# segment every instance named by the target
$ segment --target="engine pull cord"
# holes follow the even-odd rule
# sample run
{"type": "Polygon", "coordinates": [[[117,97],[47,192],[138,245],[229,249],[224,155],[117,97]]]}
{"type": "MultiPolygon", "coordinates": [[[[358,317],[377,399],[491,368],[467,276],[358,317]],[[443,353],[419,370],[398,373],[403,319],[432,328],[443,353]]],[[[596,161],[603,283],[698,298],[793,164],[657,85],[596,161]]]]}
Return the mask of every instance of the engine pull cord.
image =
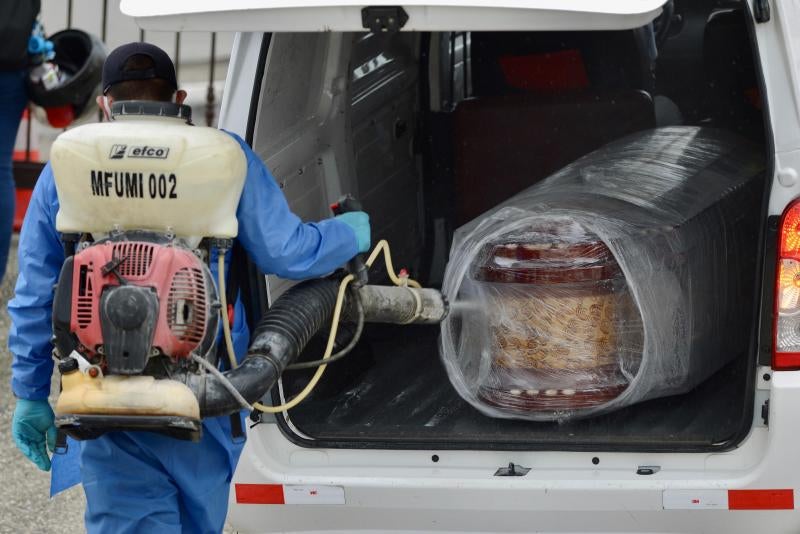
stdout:
{"type": "MultiPolygon", "coordinates": [[[[262,412],[275,414],[285,412],[301,403],[315,388],[325,370],[332,355],[347,287],[354,279],[353,274],[347,274],[340,283],[326,348],[321,363],[305,388],[291,400],[279,406],[268,406],[258,402],[253,403],[252,407],[262,412]]],[[[395,285],[403,287],[422,288],[418,282],[406,276],[398,276],[394,270],[388,241],[384,240],[379,241],[364,264],[370,269],[381,253],[383,253],[386,270],[389,277],[395,285]]],[[[223,313],[223,329],[228,355],[232,368],[236,368],[237,364],[227,317],[223,313]]],[[[222,307],[220,311],[227,310],[224,287],[224,255],[219,255],[218,260],[218,273],[222,307]]]]}

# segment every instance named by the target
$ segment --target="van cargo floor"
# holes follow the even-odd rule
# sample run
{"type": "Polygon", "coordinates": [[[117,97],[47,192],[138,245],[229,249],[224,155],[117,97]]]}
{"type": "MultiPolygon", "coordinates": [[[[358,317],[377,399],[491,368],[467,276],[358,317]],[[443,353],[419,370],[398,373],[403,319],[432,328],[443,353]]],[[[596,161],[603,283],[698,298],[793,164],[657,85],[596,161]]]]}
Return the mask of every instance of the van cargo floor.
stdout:
{"type": "MultiPolygon", "coordinates": [[[[313,395],[290,412],[291,424],[312,440],[299,437],[284,420],[280,419],[283,431],[294,441],[310,446],[361,448],[572,450],[595,451],[682,451],[723,450],[734,447],[750,428],[752,419],[752,399],[747,359],[744,355],[728,365],[688,394],[648,401],[601,417],[561,423],[541,423],[491,418],[482,414],[460,398],[450,383],[438,353],[439,328],[422,326],[403,327],[367,326],[357,349],[342,361],[330,365],[313,395]]],[[[308,382],[309,372],[289,372],[284,374],[284,387],[291,397],[308,382]]],[[[310,346],[303,358],[312,359],[321,353],[318,342],[310,346]]]]}

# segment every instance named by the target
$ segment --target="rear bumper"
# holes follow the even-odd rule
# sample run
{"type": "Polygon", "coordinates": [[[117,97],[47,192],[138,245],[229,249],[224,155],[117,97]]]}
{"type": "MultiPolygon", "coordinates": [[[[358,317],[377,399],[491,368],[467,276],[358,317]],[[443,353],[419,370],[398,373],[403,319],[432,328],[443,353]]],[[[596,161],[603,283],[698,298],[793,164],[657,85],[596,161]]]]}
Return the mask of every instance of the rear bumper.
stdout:
{"type": "Polygon", "coordinates": [[[600,453],[469,451],[403,451],[303,449],[287,441],[275,424],[263,424],[253,429],[234,478],[229,521],[242,532],[313,531],[351,531],[578,532],[744,532],[800,533],[799,495],[800,471],[796,461],[800,432],[800,372],[778,372],[768,384],[770,399],[770,427],[756,425],[740,447],[727,453],[600,453]],[[524,477],[496,477],[494,471],[512,462],[532,469],[524,477]],[[274,497],[248,498],[248,488],[271,490],[274,497]],[[637,475],[638,466],[660,466],[660,471],[651,475],[637,475]],[[767,492],[729,494],[729,490],[779,490],[767,492]]]}

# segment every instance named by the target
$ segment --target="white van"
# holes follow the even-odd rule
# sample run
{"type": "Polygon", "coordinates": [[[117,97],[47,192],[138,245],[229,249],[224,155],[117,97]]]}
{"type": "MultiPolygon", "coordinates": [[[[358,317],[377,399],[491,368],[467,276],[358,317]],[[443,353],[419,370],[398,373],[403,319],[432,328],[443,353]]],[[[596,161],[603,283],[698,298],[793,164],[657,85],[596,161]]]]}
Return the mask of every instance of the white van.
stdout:
{"type": "MultiPolygon", "coordinates": [[[[485,417],[462,400],[452,388],[438,354],[438,327],[369,326],[355,352],[329,368],[314,396],[283,416],[255,421],[233,481],[229,522],[240,532],[611,532],[800,533],[795,494],[800,484],[800,353],[775,351],[774,337],[789,335],[799,326],[790,316],[777,325],[775,291],[793,291],[795,278],[775,279],[782,245],[798,230],[780,219],[800,194],[800,5],[796,0],[420,0],[359,2],[330,0],[242,0],[177,2],[122,0],[122,10],[149,30],[236,31],[219,126],[244,136],[271,169],[297,214],[312,220],[329,216],[329,205],[344,193],[355,193],[372,217],[374,235],[390,241],[395,261],[431,287],[441,283],[454,229],[525,187],[517,178],[524,164],[526,179],[541,179],[576,158],[630,132],[673,125],[711,126],[730,130],[763,147],[764,198],[753,200],[764,221],[753,264],[752,298],[740,302],[752,316],[748,339],[730,364],[687,394],[647,401],[604,416],[562,423],[536,423],[485,417]],[[484,148],[478,157],[459,149],[466,137],[484,148]]],[[[287,285],[277,278],[252,275],[244,288],[253,316],[287,285]]],[[[298,391],[309,378],[304,372],[288,372],[267,401],[278,403],[298,391]]],[[[309,359],[320,353],[312,343],[309,359]]]]}

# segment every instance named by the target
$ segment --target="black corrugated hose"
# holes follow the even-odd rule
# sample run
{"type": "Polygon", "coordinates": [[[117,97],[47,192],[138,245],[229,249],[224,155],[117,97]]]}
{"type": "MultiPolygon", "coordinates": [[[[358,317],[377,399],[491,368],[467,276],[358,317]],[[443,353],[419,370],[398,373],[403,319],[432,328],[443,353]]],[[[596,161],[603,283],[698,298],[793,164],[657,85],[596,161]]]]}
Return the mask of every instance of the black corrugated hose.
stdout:
{"type": "MultiPolygon", "coordinates": [[[[303,282],[291,288],[279,298],[265,314],[255,330],[246,359],[235,369],[226,371],[224,375],[249,404],[258,401],[277,381],[286,367],[297,358],[313,335],[330,322],[336,301],[339,282],[327,279],[316,279],[303,282]]],[[[229,414],[242,409],[240,404],[216,376],[209,374],[195,375],[187,373],[186,382],[198,398],[202,418],[229,414]]]]}

